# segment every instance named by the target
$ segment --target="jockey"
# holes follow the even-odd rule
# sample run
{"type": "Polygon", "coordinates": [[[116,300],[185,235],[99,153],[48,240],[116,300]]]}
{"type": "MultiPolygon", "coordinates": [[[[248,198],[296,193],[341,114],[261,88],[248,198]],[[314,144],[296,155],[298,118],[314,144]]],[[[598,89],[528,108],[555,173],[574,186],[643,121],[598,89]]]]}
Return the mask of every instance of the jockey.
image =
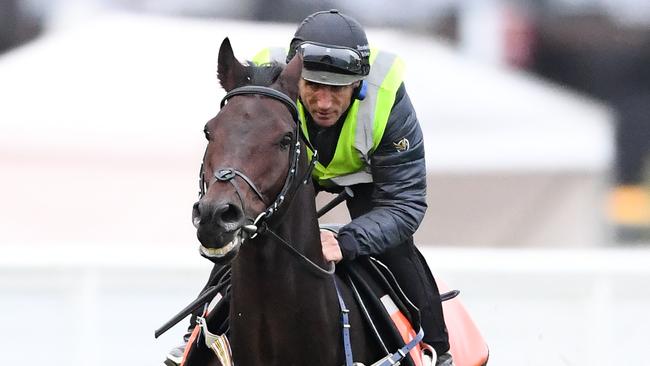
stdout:
{"type": "Polygon", "coordinates": [[[301,126],[304,134],[318,151],[318,160],[313,171],[313,180],[317,191],[339,192],[345,187],[350,187],[355,194],[346,201],[352,221],[340,229],[337,235],[327,229],[321,232],[323,255],[327,261],[352,261],[359,256],[372,255],[388,266],[395,276],[406,295],[420,310],[425,343],[432,345],[439,357],[435,365],[453,366],[438,288],[424,259],[414,244],[412,236],[422,221],[426,210],[426,174],[423,137],[417,117],[402,80],[404,68],[403,61],[395,55],[369,48],[365,31],[356,20],[335,10],[316,12],[308,17],[299,25],[290,44],[288,53],[278,49],[265,49],[252,59],[254,63],[262,64],[274,61],[288,62],[298,53],[303,59],[302,78],[299,83],[298,107],[301,126]]]}

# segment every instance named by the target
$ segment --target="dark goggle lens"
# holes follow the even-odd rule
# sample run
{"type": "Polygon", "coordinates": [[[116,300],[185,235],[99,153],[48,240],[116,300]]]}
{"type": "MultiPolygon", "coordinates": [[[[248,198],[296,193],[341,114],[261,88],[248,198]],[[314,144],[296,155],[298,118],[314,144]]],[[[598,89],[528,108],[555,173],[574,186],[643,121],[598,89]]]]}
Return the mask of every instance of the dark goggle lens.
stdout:
{"type": "Polygon", "coordinates": [[[350,73],[359,74],[362,72],[362,59],[360,54],[354,50],[346,48],[335,48],[327,46],[323,46],[310,43],[303,43],[298,47],[298,51],[301,55],[304,63],[311,63],[325,65],[350,72],[350,73]]]}

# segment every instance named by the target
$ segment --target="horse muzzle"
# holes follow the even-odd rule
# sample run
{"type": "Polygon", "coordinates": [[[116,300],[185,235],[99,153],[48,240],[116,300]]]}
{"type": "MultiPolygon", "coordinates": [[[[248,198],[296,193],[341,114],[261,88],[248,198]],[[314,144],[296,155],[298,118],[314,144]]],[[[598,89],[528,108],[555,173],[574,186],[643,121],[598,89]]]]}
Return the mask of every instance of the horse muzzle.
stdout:
{"type": "Polygon", "coordinates": [[[232,253],[236,254],[242,242],[242,233],[241,229],[245,222],[245,217],[243,211],[240,206],[232,203],[219,203],[215,204],[201,200],[194,204],[192,218],[193,223],[197,230],[197,236],[201,244],[200,249],[201,254],[209,258],[223,258],[232,253]]]}

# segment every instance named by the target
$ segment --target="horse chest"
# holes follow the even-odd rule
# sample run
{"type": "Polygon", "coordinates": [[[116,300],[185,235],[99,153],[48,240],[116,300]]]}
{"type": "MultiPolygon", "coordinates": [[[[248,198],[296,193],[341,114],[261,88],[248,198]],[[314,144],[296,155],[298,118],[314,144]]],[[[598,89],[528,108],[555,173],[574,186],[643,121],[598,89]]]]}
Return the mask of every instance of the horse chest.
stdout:
{"type": "Polygon", "coordinates": [[[280,291],[276,294],[265,294],[264,291],[257,292],[255,296],[243,298],[239,304],[235,298],[231,310],[231,341],[233,353],[237,366],[260,365],[325,365],[329,366],[337,364],[337,352],[340,334],[337,303],[329,304],[326,296],[312,290],[310,291],[280,291]]]}

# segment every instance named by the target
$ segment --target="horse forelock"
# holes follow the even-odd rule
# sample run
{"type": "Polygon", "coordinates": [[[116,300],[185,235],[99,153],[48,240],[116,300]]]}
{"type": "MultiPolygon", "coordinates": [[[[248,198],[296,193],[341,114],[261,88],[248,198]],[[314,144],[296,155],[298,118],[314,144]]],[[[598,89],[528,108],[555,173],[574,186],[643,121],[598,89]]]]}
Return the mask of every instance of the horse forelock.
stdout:
{"type": "Polygon", "coordinates": [[[247,65],[248,76],[249,76],[251,85],[268,86],[274,83],[278,78],[280,74],[284,69],[284,65],[274,61],[269,63],[263,64],[258,66],[256,65],[247,65]]]}

